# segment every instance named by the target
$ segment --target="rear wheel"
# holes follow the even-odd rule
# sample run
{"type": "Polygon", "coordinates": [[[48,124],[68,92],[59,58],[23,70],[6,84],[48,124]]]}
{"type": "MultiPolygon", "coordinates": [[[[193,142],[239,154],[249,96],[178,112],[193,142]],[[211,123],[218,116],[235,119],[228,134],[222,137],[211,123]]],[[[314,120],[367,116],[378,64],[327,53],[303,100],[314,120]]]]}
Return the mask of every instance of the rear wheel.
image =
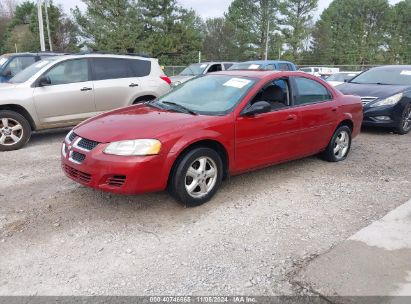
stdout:
{"type": "Polygon", "coordinates": [[[174,197],[188,207],[193,207],[201,205],[209,201],[214,196],[221,184],[223,173],[223,166],[221,158],[215,150],[208,148],[197,148],[190,151],[181,158],[177,164],[170,181],[170,192],[174,197]]]}
{"type": "Polygon", "coordinates": [[[351,133],[351,129],[347,126],[344,125],[339,127],[335,132],[327,148],[322,155],[324,159],[330,162],[337,162],[345,160],[347,157],[351,148],[352,138],[351,133]]]}
{"type": "Polygon", "coordinates": [[[5,110],[0,112],[0,151],[7,151],[16,150],[21,148],[27,143],[30,138],[31,134],[31,128],[29,122],[20,114],[16,112],[12,111],[5,110]]]}
{"type": "Polygon", "coordinates": [[[406,106],[403,112],[402,118],[398,128],[396,130],[397,133],[403,135],[404,135],[410,132],[411,128],[411,103],[406,106]]]}

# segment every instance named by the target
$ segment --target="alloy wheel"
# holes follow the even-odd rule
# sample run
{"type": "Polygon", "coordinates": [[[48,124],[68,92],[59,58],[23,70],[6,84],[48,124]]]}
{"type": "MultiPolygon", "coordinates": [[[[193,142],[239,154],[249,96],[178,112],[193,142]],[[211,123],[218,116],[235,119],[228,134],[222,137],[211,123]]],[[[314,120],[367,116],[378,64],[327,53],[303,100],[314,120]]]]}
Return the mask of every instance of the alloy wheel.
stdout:
{"type": "Polygon", "coordinates": [[[403,118],[403,130],[407,132],[411,130],[411,105],[406,111],[403,118]]]}
{"type": "Polygon", "coordinates": [[[9,146],[15,145],[16,144],[22,140],[24,134],[23,127],[18,121],[11,118],[2,118],[0,121],[0,145],[9,146]]]}
{"type": "Polygon", "coordinates": [[[347,131],[343,130],[337,136],[334,145],[334,149],[333,151],[335,156],[337,160],[339,160],[343,159],[346,155],[349,149],[350,145],[350,137],[347,131]]]}
{"type": "Polygon", "coordinates": [[[185,180],[185,187],[187,192],[191,197],[196,198],[201,198],[207,195],[212,191],[215,186],[217,181],[218,171],[216,163],[212,159],[208,157],[200,157],[193,162],[189,167],[186,173],[185,180]]]}

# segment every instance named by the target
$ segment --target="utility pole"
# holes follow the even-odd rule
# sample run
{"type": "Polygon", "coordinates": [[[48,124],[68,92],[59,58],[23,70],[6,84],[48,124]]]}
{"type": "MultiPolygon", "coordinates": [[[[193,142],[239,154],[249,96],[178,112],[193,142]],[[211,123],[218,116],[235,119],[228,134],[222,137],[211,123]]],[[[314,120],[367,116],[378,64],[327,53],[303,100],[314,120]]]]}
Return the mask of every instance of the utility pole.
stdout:
{"type": "Polygon", "coordinates": [[[51,39],[50,26],[49,22],[48,7],[48,0],[45,0],[45,7],[46,19],[47,29],[49,45],[49,50],[52,51],[53,51],[52,43],[51,39]]]}
{"type": "Polygon", "coordinates": [[[268,18],[267,25],[266,41],[265,52],[265,60],[268,60],[268,55],[269,39],[270,24],[270,20],[268,18]]]}
{"type": "Polygon", "coordinates": [[[39,29],[40,43],[41,51],[45,52],[45,44],[44,33],[43,22],[42,5],[42,0],[38,0],[37,4],[38,8],[38,15],[39,29]]]}

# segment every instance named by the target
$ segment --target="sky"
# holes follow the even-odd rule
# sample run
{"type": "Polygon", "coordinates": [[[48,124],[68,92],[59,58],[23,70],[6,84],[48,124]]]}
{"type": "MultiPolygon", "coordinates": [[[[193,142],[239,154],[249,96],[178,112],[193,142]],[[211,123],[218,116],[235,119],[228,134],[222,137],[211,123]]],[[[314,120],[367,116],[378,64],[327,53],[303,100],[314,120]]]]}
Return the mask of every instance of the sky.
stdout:
{"type": "MultiPolygon", "coordinates": [[[[232,0],[177,0],[181,5],[188,8],[192,8],[197,11],[198,14],[204,18],[214,17],[218,17],[223,16],[224,12],[226,12],[232,0]]],[[[77,4],[80,8],[84,8],[84,4],[79,0],[54,0],[54,3],[61,4],[64,8],[66,12],[70,12],[70,9],[75,7],[77,4]]],[[[319,0],[319,5],[318,9],[316,13],[316,19],[320,15],[323,10],[328,7],[332,0],[319,0]]],[[[395,4],[401,0],[389,0],[390,3],[395,4]]]]}

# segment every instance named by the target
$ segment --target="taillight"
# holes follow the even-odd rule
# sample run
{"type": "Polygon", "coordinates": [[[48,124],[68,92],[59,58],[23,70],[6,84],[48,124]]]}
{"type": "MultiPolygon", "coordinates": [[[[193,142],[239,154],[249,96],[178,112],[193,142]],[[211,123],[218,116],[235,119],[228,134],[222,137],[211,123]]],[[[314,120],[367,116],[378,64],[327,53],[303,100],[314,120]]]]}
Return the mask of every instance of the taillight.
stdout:
{"type": "Polygon", "coordinates": [[[172,81],[171,80],[168,76],[164,75],[159,77],[166,82],[170,85],[171,85],[172,81]]]}

